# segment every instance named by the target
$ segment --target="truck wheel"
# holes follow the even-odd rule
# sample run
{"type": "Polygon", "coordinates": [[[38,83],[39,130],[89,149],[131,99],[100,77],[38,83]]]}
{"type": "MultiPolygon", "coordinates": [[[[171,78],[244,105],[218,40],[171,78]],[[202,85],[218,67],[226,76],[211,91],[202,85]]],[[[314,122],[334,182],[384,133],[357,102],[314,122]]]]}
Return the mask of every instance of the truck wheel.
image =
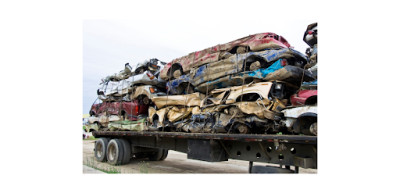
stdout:
{"type": "Polygon", "coordinates": [[[109,139],[105,138],[101,138],[97,140],[96,139],[94,151],[94,155],[97,161],[102,162],[108,161],[107,160],[107,154],[106,156],[107,149],[107,145],[109,141],[109,139]]]}
{"type": "Polygon", "coordinates": [[[122,144],[119,139],[113,139],[108,143],[107,148],[107,159],[109,164],[114,165],[121,165],[123,158],[123,148],[122,144]]]}
{"type": "Polygon", "coordinates": [[[168,150],[162,149],[158,149],[158,150],[149,156],[149,160],[152,161],[160,161],[164,160],[167,156],[168,152],[168,150]]]}
{"type": "Polygon", "coordinates": [[[317,122],[315,122],[311,124],[309,129],[311,134],[317,136],[317,122]]]}
{"type": "Polygon", "coordinates": [[[163,153],[161,159],[160,157],[160,161],[162,161],[166,159],[168,155],[168,150],[164,149],[163,148],[163,153]]]}
{"type": "Polygon", "coordinates": [[[130,144],[128,140],[124,139],[120,139],[121,143],[123,147],[123,157],[122,164],[126,164],[129,163],[129,162],[132,157],[131,145],[130,144]]]}

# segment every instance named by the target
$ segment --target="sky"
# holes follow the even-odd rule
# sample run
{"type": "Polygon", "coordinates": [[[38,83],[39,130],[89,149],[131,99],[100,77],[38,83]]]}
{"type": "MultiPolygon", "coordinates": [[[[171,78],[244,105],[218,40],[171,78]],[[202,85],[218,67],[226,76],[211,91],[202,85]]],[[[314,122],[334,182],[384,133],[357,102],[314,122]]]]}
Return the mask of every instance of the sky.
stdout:
{"type": "Polygon", "coordinates": [[[201,22],[195,22],[188,20],[83,20],[83,110],[82,114],[87,114],[91,106],[97,97],[96,93],[101,79],[107,76],[118,72],[123,69],[125,63],[130,63],[133,68],[138,63],[151,58],[157,58],[167,63],[174,59],[202,49],[216,45],[225,43],[253,34],[265,32],[273,32],[284,37],[291,45],[295,49],[304,53],[308,45],[302,40],[304,32],[308,25],[318,21],[310,19],[277,21],[265,21],[256,19],[244,21],[231,20],[216,22],[211,22],[207,21],[201,22]]]}

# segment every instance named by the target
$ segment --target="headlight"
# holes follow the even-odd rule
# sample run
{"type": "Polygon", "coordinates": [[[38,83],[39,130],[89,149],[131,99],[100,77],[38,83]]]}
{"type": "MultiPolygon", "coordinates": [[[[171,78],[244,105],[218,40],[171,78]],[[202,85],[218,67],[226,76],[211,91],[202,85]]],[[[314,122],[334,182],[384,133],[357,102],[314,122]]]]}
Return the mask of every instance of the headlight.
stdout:
{"type": "Polygon", "coordinates": [[[282,88],[282,84],[276,84],[275,87],[275,89],[279,89],[278,90],[282,88]]]}

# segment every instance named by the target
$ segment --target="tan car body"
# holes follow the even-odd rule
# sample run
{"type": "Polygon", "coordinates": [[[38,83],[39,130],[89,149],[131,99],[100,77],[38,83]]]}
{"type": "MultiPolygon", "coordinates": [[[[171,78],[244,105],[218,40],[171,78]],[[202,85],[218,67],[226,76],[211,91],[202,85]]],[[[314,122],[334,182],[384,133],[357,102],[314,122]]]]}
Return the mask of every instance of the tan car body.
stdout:
{"type": "Polygon", "coordinates": [[[152,101],[156,104],[157,108],[161,109],[162,108],[166,106],[184,106],[189,107],[200,106],[200,103],[204,96],[203,94],[196,92],[198,93],[187,94],[189,95],[173,95],[167,96],[153,97],[152,101]]]}

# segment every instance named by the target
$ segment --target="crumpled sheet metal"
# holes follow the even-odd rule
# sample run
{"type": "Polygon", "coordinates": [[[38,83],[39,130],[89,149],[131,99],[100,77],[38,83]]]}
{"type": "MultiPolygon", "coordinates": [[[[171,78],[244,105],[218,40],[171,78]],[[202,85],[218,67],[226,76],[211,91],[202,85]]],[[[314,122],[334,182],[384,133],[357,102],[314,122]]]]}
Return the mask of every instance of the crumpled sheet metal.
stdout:
{"type": "Polygon", "coordinates": [[[238,86],[227,88],[216,89],[211,92],[212,95],[223,93],[221,92],[229,91],[229,95],[226,100],[224,104],[230,104],[235,103],[238,98],[242,95],[251,93],[255,93],[262,97],[261,101],[265,99],[268,100],[268,95],[271,89],[273,83],[271,82],[258,82],[260,83],[249,84],[242,86],[238,86]]]}
{"type": "Polygon", "coordinates": [[[209,114],[204,114],[192,115],[192,117],[183,121],[178,122],[174,124],[177,129],[185,132],[196,133],[202,132],[207,133],[213,132],[218,133],[225,133],[227,132],[226,127],[229,123],[230,119],[229,120],[230,116],[222,116],[225,114],[213,114],[207,113],[209,114]]]}
{"type": "Polygon", "coordinates": [[[240,123],[251,127],[253,126],[261,131],[268,129],[270,121],[264,119],[260,119],[255,116],[237,117],[228,114],[222,113],[205,113],[207,114],[192,115],[192,118],[177,122],[174,124],[177,129],[185,132],[196,133],[212,133],[210,132],[219,133],[226,133],[231,129],[233,124],[236,124],[240,123]]]}
{"type": "Polygon", "coordinates": [[[252,80],[253,82],[268,81],[282,81],[298,85],[301,81],[301,80],[305,81],[309,81],[314,80],[313,75],[308,71],[298,67],[294,66],[287,66],[280,68],[276,66],[269,66],[273,68],[262,68],[255,71],[240,72],[240,73],[234,75],[230,75],[211,81],[206,82],[199,85],[194,89],[201,92],[206,93],[208,88],[209,92],[215,89],[224,88],[234,86],[242,85],[244,78],[248,83],[248,80],[252,80]],[[276,72],[272,70],[277,69],[276,72]]]}
{"type": "Polygon", "coordinates": [[[200,106],[200,103],[204,96],[203,94],[196,92],[198,93],[194,93],[186,95],[177,95],[163,96],[155,97],[151,100],[156,104],[157,108],[162,108],[166,106],[185,106],[189,107],[200,106]]]}
{"type": "Polygon", "coordinates": [[[93,123],[95,124],[90,124],[86,125],[86,132],[89,132],[95,130],[93,131],[98,131],[99,129],[99,127],[97,123],[93,123]]]}
{"type": "Polygon", "coordinates": [[[99,122],[99,118],[97,117],[92,116],[88,118],[88,122],[91,124],[96,123],[94,122],[99,122]]]}
{"type": "Polygon", "coordinates": [[[317,106],[302,106],[304,107],[287,108],[289,109],[282,110],[282,114],[283,112],[285,117],[293,118],[297,118],[301,115],[305,113],[311,113],[318,114],[317,111],[317,106]]]}
{"type": "MultiPolygon", "coordinates": [[[[167,115],[168,121],[173,122],[177,122],[175,121],[181,120],[189,116],[192,112],[194,108],[192,107],[187,107],[179,108],[174,106],[169,110],[167,115]]],[[[197,107],[198,109],[200,108],[198,107],[197,107]]]]}
{"type": "Polygon", "coordinates": [[[108,129],[111,131],[121,130],[138,131],[142,131],[147,130],[145,124],[145,119],[140,119],[142,120],[134,121],[120,121],[112,122],[108,124],[108,129]]]}
{"type": "MultiPolygon", "coordinates": [[[[267,62],[276,61],[283,58],[297,58],[305,63],[307,62],[306,56],[299,52],[295,50],[288,48],[285,48],[277,50],[266,50],[258,52],[250,52],[243,54],[239,54],[233,55],[227,59],[221,60],[201,66],[198,68],[190,72],[190,77],[193,79],[190,83],[195,87],[205,82],[210,81],[232,74],[238,73],[243,71],[244,63],[247,58],[252,57],[257,57],[261,58],[267,62]]],[[[277,67],[274,68],[277,70],[277,67]]]]}
{"type": "Polygon", "coordinates": [[[158,115],[159,119],[158,125],[160,126],[164,126],[164,123],[167,121],[173,123],[177,121],[182,120],[188,117],[189,115],[194,114],[200,114],[201,112],[199,107],[183,107],[179,108],[175,106],[169,106],[156,111],[154,108],[150,107],[149,110],[149,123],[153,125],[153,117],[156,113],[158,115]]]}
{"type": "Polygon", "coordinates": [[[166,80],[168,76],[167,75],[169,69],[172,65],[177,63],[181,65],[184,73],[188,72],[191,68],[199,66],[208,63],[214,62],[220,60],[226,51],[229,51],[235,47],[240,46],[249,46],[251,51],[257,51],[265,49],[272,49],[287,48],[291,47],[289,43],[281,36],[279,36],[273,33],[260,33],[251,35],[220,45],[213,46],[200,51],[194,52],[182,57],[174,59],[174,60],[167,64],[160,74],[161,78],[166,80]],[[277,41],[274,37],[278,37],[277,41]]]}
{"type": "Polygon", "coordinates": [[[145,85],[143,86],[136,86],[136,87],[130,96],[130,99],[133,100],[137,99],[138,96],[143,95],[147,96],[151,101],[154,97],[161,96],[167,95],[163,92],[151,93],[150,88],[153,87],[149,85],[145,85]]]}
{"type": "Polygon", "coordinates": [[[148,110],[148,118],[147,119],[150,124],[153,124],[153,116],[156,114],[157,110],[153,107],[149,107],[148,110]]]}
{"type": "Polygon", "coordinates": [[[166,87],[167,87],[169,93],[172,94],[181,94],[177,92],[179,86],[183,83],[190,83],[192,82],[190,76],[190,74],[185,74],[176,79],[170,81],[166,83],[166,87]]]}
{"type": "Polygon", "coordinates": [[[99,122],[103,124],[115,121],[119,121],[122,119],[118,116],[114,115],[109,116],[103,115],[99,117],[99,122]]]}
{"type": "Polygon", "coordinates": [[[273,120],[275,119],[275,115],[271,112],[269,111],[267,107],[265,107],[262,105],[255,102],[240,102],[233,104],[236,106],[244,113],[247,114],[253,114],[262,119],[265,118],[273,120]]]}
{"type": "Polygon", "coordinates": [[[295,57],[305,63],[307,62],[306,56],[295,50],[287,48],[276,50],[267,50],[259,52],[249,52],[249,53],[233,55],[228,58],[204,65],[191,70],[189,74],[183,75],[177,79],[167,82],[167,86],[171,94],[177,94],[176,89],[183,83],[189,83],[195,87],[199,91],[205,93],[208,85],[210,91],[214,88],[221,88],[229,86],[239,85],[243,84],[243,79],[251,78],[255,79],[272,80],[286,79],[295,72],[300,71],[296,69],[285,68],[286,70],[281,71],[277,77],[267,75],[282,68],[281,63],[281,58],[291,58],[295,57]],[[265,61],[270,62],[275,61],[271,66],[254,71],[243,72],[244,63],[248,57],[256,57],[263,58],[265,61]]]}
{"type": "Polygon", "coordinates": [[[161,79],[154,76],[152,77],[154,78],[150,78],[146,75],[149,73],[151,74],[151,72],[150,71],[146,71],[142,74],[131,76],[129,78],[118,81],[110,81],[101,83],[99,87],[99,92],[103,92],[106,97],[110,96],[111,95],[118,96],[122,96],[127,94],[131,92],[132,88],[131,85],[142,84],[160,86],[165,84],[165,81],[161,79]]]}
{"type": "Polygon", "coordinates": [[[158,125],[163,125],[165,120],[166,116],[167,115],[169,110],[172,109],[172,106],[171,106],[164,108],[157,111],[153,111],[156,110],[153,108],[154,110],[150,110],[150,107],[149,110],[149,115],[150,123],[153,124],[154,122],[153,118],[154,114],[157,114],[158,116],[158,125]]]}

